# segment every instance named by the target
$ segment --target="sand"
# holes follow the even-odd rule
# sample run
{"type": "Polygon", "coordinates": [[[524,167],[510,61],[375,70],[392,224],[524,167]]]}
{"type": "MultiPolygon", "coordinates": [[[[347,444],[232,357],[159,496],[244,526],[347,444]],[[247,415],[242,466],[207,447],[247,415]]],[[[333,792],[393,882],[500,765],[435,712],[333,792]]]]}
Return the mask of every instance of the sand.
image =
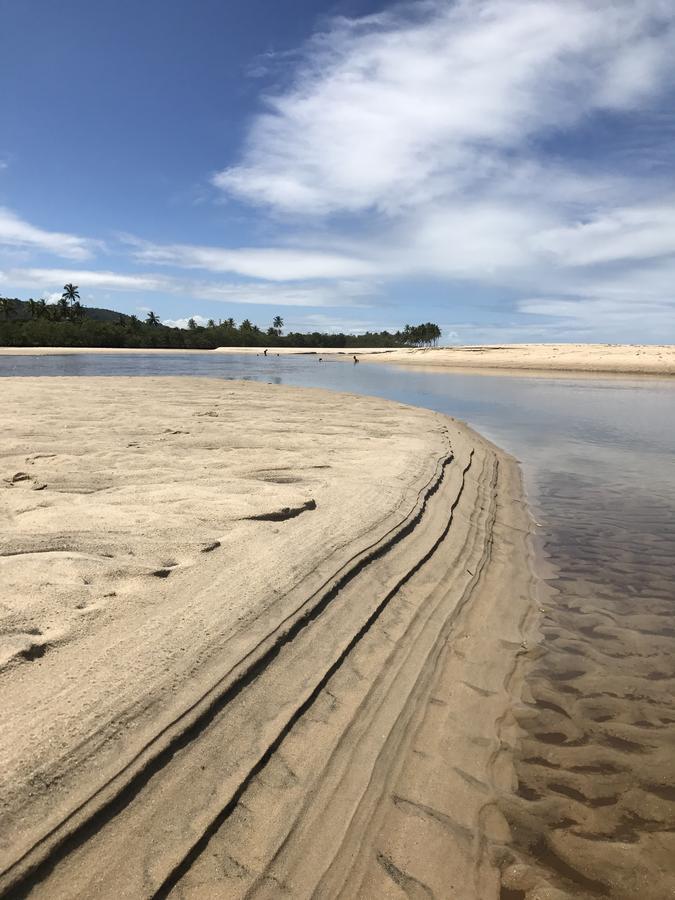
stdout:
{"type": "Polygon", "coordinates": [[[514,712],[538,615],[528,515],[515,462],[462,424],[435,413],[374,399],[269,385],[180,378],[19,378],[3,380],[3,430],[0,439],[0,710],[1,895],[43,898],[254,897],[497,897],[511,834],[500,801],[516,789],[512,753],[519,731],[514,712]]]}
{"type": "MultiPolygon", "coordinates": [[[[558,373],[581,373],[675,375],[675,345],[562,344],[524,344],[446,347],[422,349],[348,348],[270,348],[270,355],[302,355],[321,356],[328,360],[351,361],[355,354],[361,362],[382,362],[399,365],[427,366],[431,368],[482,371],[493,373],[510,370],[535,374],[558,373]]],[[[0,347],[0,355],[44,355],[90,353],[101,354],[151,354],[182,353],[187,354],[212,353],[262,355],[264,347],[224,347],[211,351],[95,348],[19,348],[0,347]]]]}
{"type": "MultiPolygon", "coordinates": [[[[523,344],[407,349],[360,348],[356,349],[315,348],[274,348],[271,352],[282,355],[312,353],[331,359],[351,360],[355,354],[361,362],[385,362],[389,364],[423,366],[451,369],[532,371],[540,374],[551,372],[574,372],[675,375],[675,345],[564,344],[523,344]]],[[[220,348],[215,352],[228,353],[260,353],[262,348],[220,348]]]]}

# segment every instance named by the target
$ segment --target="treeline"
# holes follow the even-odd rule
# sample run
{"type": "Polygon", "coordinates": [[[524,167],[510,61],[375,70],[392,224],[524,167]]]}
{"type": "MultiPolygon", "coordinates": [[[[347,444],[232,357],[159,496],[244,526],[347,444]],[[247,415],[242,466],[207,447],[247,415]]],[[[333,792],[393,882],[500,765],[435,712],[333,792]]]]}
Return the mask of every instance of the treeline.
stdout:
{"type": "Polygon", "coordinates": [[[21,301],[16,298],[0,298],[0,346],[32,347],[45,346],[102,348],[214,349],[220,346],[299,347],[329,347],[340,348],[421,346],[435,344],[442,335],[437,325],[430,323],[417,326],[406,325],[403,331],[368,332],[358,335],[340,333],[300,332],[283,333],[283,319],[277,316],[265,331],[247,319],[238,324],[231,318],[221,321],[210,320],[204,327],[191,318],[186,329],[163,325],[155,312],[149,312],[144,322],[135,316],[97,309],[93,319],[79,300],[77,286],[66,284],[62,298],[55,304],[38,301],[21,301]],[[109,313],[109,317],[101,320],[101,313],[109,313]]]}

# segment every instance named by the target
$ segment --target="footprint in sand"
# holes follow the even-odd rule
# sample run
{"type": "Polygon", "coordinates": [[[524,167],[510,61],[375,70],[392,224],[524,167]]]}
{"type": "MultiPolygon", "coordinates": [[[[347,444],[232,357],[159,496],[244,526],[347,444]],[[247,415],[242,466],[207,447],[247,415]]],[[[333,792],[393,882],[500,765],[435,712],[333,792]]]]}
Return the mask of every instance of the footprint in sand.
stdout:
{"type": "Polygon", "coordinates": [[[44,483],[39,481],[32,476],[25,472],[21,471],[15,473],[10,478],[6,478],[3,480],[11,486],[22,485],[29,487],[33,490],[43,490],[48,486],[44,483]]]}

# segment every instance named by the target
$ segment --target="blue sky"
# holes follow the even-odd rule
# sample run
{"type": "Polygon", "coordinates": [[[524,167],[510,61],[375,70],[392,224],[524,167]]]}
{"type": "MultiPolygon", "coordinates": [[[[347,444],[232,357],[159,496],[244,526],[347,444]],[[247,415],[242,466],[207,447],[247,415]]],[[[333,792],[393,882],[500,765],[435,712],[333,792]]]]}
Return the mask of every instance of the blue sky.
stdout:
{"type": "Polygon", "coordinates": [[[363,331],[430,319],[441,324],[446,342],[571,341],[674,342],[675,338],[675,7],[670,0],[428,0],[393,4],[357,0],[159,0],[100,2],[85,0],[0,0],[0,294],[24,297],[54,296],[66,280],[79,284],[84,303],[140,313],[152,308],[167,323],[194,317],[249,319],[266,326],[279,313],[292,329],[363,331]]]}

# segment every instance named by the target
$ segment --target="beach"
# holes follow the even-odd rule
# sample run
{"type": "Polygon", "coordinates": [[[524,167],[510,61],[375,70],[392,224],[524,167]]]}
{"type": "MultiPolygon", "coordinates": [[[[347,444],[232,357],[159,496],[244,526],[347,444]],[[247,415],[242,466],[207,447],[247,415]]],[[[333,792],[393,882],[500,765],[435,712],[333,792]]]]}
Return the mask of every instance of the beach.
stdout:
{"type": "MultiPolygon", "coordinates": [[[[310,353],[331,359],[352,359],[355,355],[360,362],[380,362],[408,366],[426,366],[442,369],[532,372],[537,374],[554,373],[598,373],[675,375],[675,345],[562,344],[519,344],[425,348],[270,348],[270,354],[289,354],[310,353]]],[[[228,348],[213,351],[221,353],[261,353],[261,348],[228,348]]]]}
{"type": "Polygon", "coordinates": [[[3,896],[90,897],[337,896],[394,896],[424,889],[436,896],[497,897],[503,870],[516,864],[501,800],[517,788],[512,754],[519,730],[513,710],[523,689],[525,663],[536,641],[540,590],[533,573],[532,527],[516,462],[466,426],[442,414],[377,399],[305,389],[200,378],[27,378],[5,379],[2,466],[0,702],[6,722],[0,737],[2,828],[0,891],[3,896]]]}

